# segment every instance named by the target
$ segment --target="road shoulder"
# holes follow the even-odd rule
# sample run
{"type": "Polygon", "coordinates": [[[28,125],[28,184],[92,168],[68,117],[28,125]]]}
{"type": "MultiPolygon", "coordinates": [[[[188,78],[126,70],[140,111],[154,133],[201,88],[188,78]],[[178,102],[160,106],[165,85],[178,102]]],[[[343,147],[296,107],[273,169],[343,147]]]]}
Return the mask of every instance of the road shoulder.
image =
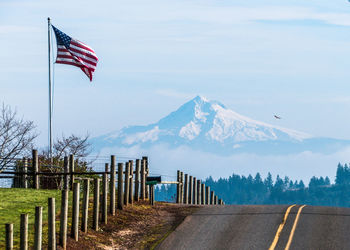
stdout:
{"type": "Polygon", "coordinates": [[[68,240],[68,248],[71,249],[152,249],[164,239],[189,215],[198,209],[194,206],[184,206],[166,203],[158,203],[154,206],[150,206],[145,202],[141,202],[125,208],[123,211],[118,211],[116,216],[108,216],[108,225],[101,225],[101,229],[96,232],[91,230],[87,233],[80,232],[79,242],[76,242],[71,239],[68,240]]]}

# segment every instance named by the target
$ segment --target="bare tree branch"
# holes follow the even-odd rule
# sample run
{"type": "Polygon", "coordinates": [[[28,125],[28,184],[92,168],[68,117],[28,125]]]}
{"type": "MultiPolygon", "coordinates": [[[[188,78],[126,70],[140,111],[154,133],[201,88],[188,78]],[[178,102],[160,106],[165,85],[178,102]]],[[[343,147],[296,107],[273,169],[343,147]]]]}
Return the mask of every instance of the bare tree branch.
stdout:
{"type": "Polygon", "coordinates": [[[35,130],[35,124],[31,121],[26,121],[22,118],[17,118],[17,112],[12,110],[10,107],[3,104],[0,111],[0,172],[6,169],[8,163],[14,159],[18,157],[22,157],[28,155],[33,147],[33,141],[38,135],[35,130]]]}

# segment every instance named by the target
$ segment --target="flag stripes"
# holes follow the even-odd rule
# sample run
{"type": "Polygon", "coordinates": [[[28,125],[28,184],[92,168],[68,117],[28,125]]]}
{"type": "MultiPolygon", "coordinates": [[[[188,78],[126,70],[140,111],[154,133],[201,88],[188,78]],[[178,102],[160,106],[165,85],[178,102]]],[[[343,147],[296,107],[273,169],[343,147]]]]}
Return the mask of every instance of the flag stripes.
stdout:
{"type": "Polygon", "coordinates": [[[81,42],[70,37],[64,33],[53,26],[54,31],[56,36],[57,44],[57,54],[56,63],[61,64],[65,64],[74,66],[79,67],[89,78],[92,82],[92,77],[95,70],[98,62],[98,58],[93,49],[85,44],[81,42]]]}
{"type": "Polygon", "coordinates": [[[96,67],[97,63],[97,61],[85,56],[78,53],[74,53],[76,54],[74,55],[67,50],[62,48],[59,48],[57,54],[57,59],[62,58],[68,58],[75,59],[75,57],[77,57],[84,62],[85,62],[92,65],[92,67],[96,67]]]}

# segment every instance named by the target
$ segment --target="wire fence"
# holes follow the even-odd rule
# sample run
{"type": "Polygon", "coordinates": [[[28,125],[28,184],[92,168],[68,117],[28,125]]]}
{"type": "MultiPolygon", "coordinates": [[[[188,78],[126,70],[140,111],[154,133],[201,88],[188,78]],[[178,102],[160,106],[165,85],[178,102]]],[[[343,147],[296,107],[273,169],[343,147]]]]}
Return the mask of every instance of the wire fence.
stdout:
{"type": "MultiPolygon", "coordinates": [[[[1,173],[0,169],[0,188],[23,187],[23,186],[34,187],[35,177],[33,164],[36,164],[33,160],[34,156],[33,154],[33,158],[18,158],[9,160],[1,173]],[[23,177],[23,172],[27,173],[27,175],[23,177]]],[[[45,189],[62,188],[64,177],[64,159],[55,159],[54,164],[50,164],[47,158],[48,157],[36,156],[36,159],[38,167],[36,174],[40,176],[38,186],[45,189]]],[[[176,196],[176,191],[177,177],[172,171],[165,169],[160,166],[153,166],[151,161],[147,157],[147,176],[161,176],[161,185],[156,186],[155,190],[156,196],[158,201],[164,201],[173,202],[176,196]]],[[[110,171],[112,158],[111,155],[90,155],[87,157],[74,159],[75,163],[77,161],[85,166],[85,174],[76,168],[72,172],[68,173],[70,180],[73,174],[76,180],[96,178],[98,176],[102,177],[102,174],[110,171]]],[[[128,155],[115,155],[115,164],[122,163],[126,166],[126,163],[132,163],[132,168],[135,172],[136,166],[136,160],[140,160],[144,158],[140,157],[128,155]]],[[[115,180],[117,186],[118,180],[115,180]]]]}
{"type": "MultiPolygon", "coordinates": [[[[21,176],[16,175],[15,172],[21,172],[25,166],[30,174],[32,170],[32,159],[30,158],[26,159],[26,167],[23,163],[25,158],[15,158],[13,159],[6,159],[6,164],[0,170],[0,188],[9,188],[13,187],[17,179],[21,178],[21,176]]],[[[88,172],[92,174],[96,172],[98,173],[107,172],[110,170],[111,160],[111,156],[101,155],[88,155],[90,156],[78,159],[79,161],[84,163],[88,172]]],[[[47,159],[38,156],[38,160],[39,172],[44,170],[50,169],[51,173],[49,171],[45,176],[43,173],[41,178],[62,178],[53,175],[52,172],[58,174],[64,172],[64,160],[59,160],[53,164],[49,164],[47,159]]],[[[141,158],[134,156],[129,156],[123,155],[115,157],[116,161],[115,160],[116,165],[119,163],[133,162],[132,163],[134,170],[136,166],[136,160],[141,158]]]]}
{"type": "MultiPolygon", "coordinates": [[[[13,184],[14,180],[14,176],[10,175],[12,174],[7,174],[5,175],[0,175],[0,188],[10,188],[13,184]],[[5,178],[8,177],[10,178],[5,178]]],[[[22,160],[23,159],[14,158],[13,159],[7,160],[6,165],[4,165],[2,169],[7,171],[10,172],[15,172],[17,169],[18,162],[22,160]]]]}

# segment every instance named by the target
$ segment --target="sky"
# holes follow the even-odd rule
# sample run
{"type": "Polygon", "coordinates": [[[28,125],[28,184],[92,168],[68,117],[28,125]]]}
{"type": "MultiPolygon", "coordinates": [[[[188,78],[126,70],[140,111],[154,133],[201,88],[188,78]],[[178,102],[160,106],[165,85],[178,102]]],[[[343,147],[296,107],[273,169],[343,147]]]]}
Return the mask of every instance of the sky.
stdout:
{"type": "Polygon", "coordinates": [[[38,144],[47,145],[48,107],[48,72],[47,17],[51,18],[53,25],[72,37],[82,41],[94,49],[100,60],[92,84],[78,68],[65,65],[54,65],[54,135],[84,134],[88,131],[93,137],[130,125],[153,123],[177,108],[185,102],[198,95],[219,101],[239,113],[257,120],[305,132],[317,136],[350,139],[349,121],[350,99],[350,3],[346,0],[250,0],[222,1],[204,0],[134,0],[98,1],[0,0],[0,44],[2,49],[0,64],[0,102],[15,108],[20,116],[34,121],[40,134],[38,144]],[[273,114],[281,116],[283,120],[274,120],[273,114]]]}

